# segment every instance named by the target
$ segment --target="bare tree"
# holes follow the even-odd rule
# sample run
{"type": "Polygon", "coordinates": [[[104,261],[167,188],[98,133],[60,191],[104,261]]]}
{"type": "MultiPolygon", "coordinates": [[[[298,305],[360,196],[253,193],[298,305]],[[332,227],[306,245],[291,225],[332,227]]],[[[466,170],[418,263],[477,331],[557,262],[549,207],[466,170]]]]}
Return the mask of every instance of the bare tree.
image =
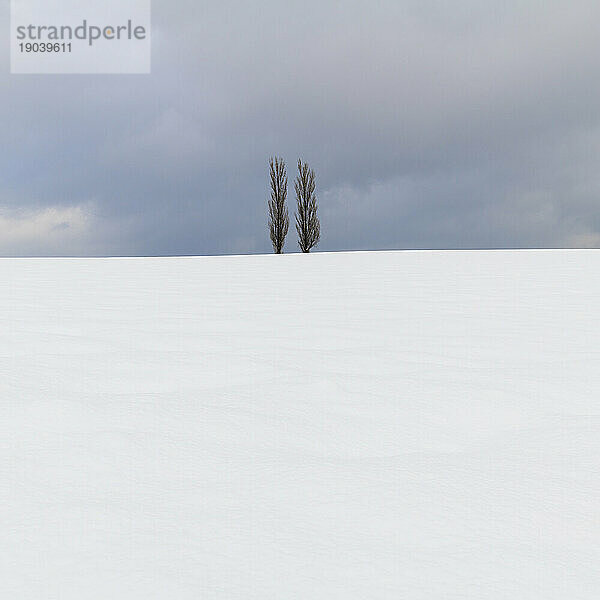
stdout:
{"type": "Polygon", "coordinates": [[[289,216],[286,204],[288,182],[285,163],[281,158],[276,157],[270,159],[270,176],[271,198],[268,203],[269,213],[269,222],[270,238],[272,242],[274,252],[277,254],[282,254],[286,236],[289,228],[289,216]]]}
{"type": "Polygon", "coordinates": [[[299,173],[295,181],[295,188],[297,204],[297,211],[295,215],[296,224],[296,228],[298,235],[298,243],[303,253],[308,253],[320,241],[320,223],[317,214],[317,203],[315,193],[315,173],[309,166],[300,159],[298,162],[298,169],[299,173]]]}

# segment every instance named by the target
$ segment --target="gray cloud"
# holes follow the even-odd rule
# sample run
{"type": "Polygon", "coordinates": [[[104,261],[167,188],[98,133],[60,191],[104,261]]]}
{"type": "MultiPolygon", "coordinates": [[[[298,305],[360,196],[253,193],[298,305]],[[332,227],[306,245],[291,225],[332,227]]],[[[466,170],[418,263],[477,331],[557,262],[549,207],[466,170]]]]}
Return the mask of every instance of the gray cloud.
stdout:
{"type": "MultiPolygon", "coordinates": [[[[438,0],[371,2],[206,3],[154,1],[153,26],[153,73],[149,76],[9,76],[8,56],[0,63],[0,108],[5,116],[0,157],[0,254],[173,254],[261,252],[271,250],[266,230],[267,160],[273,152],[285,156],[292,176],[298,155],[305,158],[316,168],[323,229],[321,249],[600,246],[600,39],[597,33],[600,5],[586,1],[445,2],[438,0]]],[[[0,16],[6,33],[8,16],[5,6],[0,16]]],[[[292,234],[285,248],[296,250],[292,234]]]]}

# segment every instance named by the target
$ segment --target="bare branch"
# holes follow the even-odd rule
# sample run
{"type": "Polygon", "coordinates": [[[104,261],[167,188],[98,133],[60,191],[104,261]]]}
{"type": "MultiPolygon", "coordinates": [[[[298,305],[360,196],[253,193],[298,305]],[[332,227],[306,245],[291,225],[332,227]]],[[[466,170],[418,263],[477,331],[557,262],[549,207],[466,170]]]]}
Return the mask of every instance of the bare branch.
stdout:
{"type": "Polygon", "coordinates": [[[289,216],[286,204],[288,180],[286,170],[285,162],[280,158],[276,157],[270,159],[270,178],[271,198],[268,203],[269,215],[269,230],[274,252],[278,254],[282,253],[289,227],[289,216]]]}
{"type": "Polygon", "coordinates": [[[295,181],[295,188],[297,204],[297,211],[295,215],[296,226],[299,246],[303,253],[308,253],[313,247],[317,245],[320,239],[320,223],[317,213],[318,207],[315,192],[315,175],[314,170],[310,169],[307,163],[302,163],[301,159],[298,160],[298,175],[295,181]]]}

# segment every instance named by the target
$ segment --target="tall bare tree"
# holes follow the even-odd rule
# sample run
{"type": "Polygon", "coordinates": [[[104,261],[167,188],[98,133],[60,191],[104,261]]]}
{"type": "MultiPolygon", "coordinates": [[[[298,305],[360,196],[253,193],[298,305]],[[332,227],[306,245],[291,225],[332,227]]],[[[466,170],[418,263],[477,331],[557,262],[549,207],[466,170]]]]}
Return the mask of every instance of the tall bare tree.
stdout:
{"type": "Polygon", "coordinates": [[[307,163],[302,163],[301,158],[298,162],[298,169],[299,173],[295,181],[295,188],[297,204],[297,211],[295,215],[296,224],[296,228],[298,235],[298,243],[303,253],[308,253],[320,241],[320,223],[317,213],[317,204],[315,192],[315,175],[314,170],[310,169],[307,163]]]}
{"type": "Polygon", "coordinates": [[[285,163],[281,158],[276,157],[270,159],[270,178],[271,198],[268,203],[269,213],[269,222],[270,238],[272,242],[274,252],[277,254],[282,254],[286,236],[289,228],[289,216],[286,204],[288,182],[285,163]]]}

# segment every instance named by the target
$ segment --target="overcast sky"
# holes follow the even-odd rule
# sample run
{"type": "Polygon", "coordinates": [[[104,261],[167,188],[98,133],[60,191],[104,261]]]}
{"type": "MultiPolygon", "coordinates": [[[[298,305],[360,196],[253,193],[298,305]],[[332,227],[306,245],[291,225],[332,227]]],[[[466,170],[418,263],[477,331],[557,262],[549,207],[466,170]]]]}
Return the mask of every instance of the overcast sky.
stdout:
{"type": "MultiPolygon", "coordinates": [[[[299,156],[316,170],[323,250],[347,249],[600,246],[600,2],[596,0],[419,0],[203,2],[196,0],[153,0],[153,71],[151,75],[77,76],[26,76],[9,74],[7,1],[1,4],[0,113],[2,117],[0,156],[0,255],[134,255],[250,253],[271,251],[266,225],[268,158],[277,153],[287,161],[291,183],[299,156]]],[[[290,229],[285,251],[298,251],[294,232],[290,229]]]]}

